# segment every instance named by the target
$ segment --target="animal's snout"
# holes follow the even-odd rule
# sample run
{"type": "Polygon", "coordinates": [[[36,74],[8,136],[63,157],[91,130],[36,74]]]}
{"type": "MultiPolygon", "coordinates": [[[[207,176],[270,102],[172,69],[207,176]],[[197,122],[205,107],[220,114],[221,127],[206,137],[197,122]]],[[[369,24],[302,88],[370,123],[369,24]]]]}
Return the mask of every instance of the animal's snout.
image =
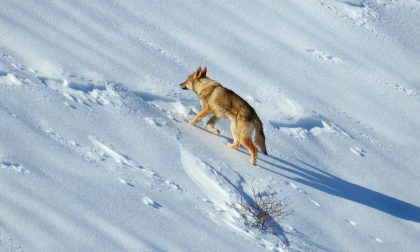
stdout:
{"type": "Polygon", "coordinates": [[[180,86],[182,89],[186,90],[187,88],[185,84],[186,83],[181,83],[180,86]]]}

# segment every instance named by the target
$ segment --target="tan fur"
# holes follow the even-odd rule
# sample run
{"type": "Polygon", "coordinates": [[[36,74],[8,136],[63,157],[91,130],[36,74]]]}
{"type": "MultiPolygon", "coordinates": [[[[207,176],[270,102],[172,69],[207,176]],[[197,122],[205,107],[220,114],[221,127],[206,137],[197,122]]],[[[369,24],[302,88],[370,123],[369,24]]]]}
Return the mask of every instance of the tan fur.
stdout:
{"type": "Polygon", "coordinates": [[[189,75],[185,81],[180,84],[181,88],[190,90],[194,92],[198,95],[202,108],[192,120],[190,123],[194,125],[208,115],[213,115],[206,124],[209,131],[215,134],[219,134],[219,130],[213,126],[222,118],[228,118],[231,122],[231,130],[233,138],[233,143],[228,146],[237,150],[242,144],[249,152],[251,156],[250,163],[256,166],[257,154],[257,150],[252,139],[252,135],[255,129],[255,143],[263,154],[267,154],[265,143],[265,137],[263,131],[262,124],[254,109],[244,100],[234,92],[224,87],[217,82],[207,77],[207,67],[202,68],[200,66],[193,74],[189,75]]]}

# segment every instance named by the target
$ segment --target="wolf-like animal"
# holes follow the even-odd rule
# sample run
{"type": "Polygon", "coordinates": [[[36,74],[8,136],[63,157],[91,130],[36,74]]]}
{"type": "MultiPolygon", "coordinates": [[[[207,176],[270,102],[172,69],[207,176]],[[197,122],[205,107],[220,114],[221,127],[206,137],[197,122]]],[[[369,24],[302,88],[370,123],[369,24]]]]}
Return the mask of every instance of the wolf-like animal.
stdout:
{"type": "Polygon", "coordinates": [[[237,150],[242,144],[249,152],[251,156],[250,163],[256,166],[257,154],[257,150],[252,139],[252,135],[255,130],[255,144],[263,154],[267,155],[264,132],[262,123],[255,110],[243,99],[231,90],[224,87],[219,83],[207,77],[207,68],[199,67],[194,73],[188,76],[186,80],[180,84],[181,89],[190,90],[196,93],[202,106],[201,111],[192,119],[191,124],[194,125],[208,115],[213,114],[207,123],[207,127],[209,131],[215,134],[221,133],[214,125],[222,118],[227,118],[232,122],[230,127],[233,138],[233,143],[228,146],[237,150]]]}

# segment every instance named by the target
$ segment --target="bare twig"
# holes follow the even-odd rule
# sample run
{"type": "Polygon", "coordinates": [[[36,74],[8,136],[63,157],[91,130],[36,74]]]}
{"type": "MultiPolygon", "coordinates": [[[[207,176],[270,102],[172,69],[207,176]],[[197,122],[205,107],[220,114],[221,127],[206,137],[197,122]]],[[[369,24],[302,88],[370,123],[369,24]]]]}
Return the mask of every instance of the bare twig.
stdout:
{"type": "Polygon", "coordinates": [[[251,189],[254,202],[252,203],[246,202],[242,196],[237,204],[241,207],[236,209],[239,213],[251,227],[255,227],[263,230],[267,230],[267,223],[270,219],[278,222],[293,214],[293,210],[288,208],[288,204],[286,199],[280,199],[274,195],[262,194],[259,189],[254,186],[254,184],[251,184],[252,188],[251,189]]]}

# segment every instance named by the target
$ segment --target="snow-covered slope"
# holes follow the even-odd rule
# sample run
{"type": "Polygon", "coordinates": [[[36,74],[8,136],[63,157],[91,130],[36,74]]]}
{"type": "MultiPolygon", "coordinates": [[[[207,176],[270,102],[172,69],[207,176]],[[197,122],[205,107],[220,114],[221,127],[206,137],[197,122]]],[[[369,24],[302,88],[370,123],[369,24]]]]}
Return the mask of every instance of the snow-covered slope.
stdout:
{"type": "Polygon", "coordinates": [[[409,0],[205,1],[43,1],[1,0],[0,9],[0,251],[254,251],[263,250],[294,251],[418,251],[420,227],[420,157],[420,70],[420,1],[409,0]],[[199,65],[208,67],[208,75],[239,94],[255,108],[264,124],[269,156],[259,155],[257,168],[247,163],[249,156],[245,150],[233,151],[225,143],[232,141],[227,120],[220,122],[221,136],[208,133],[202,122],[196,128],[188,123],[200,107],[195,94],[179,89],[179,83],[199,65]],[[265,233],[246,226],[234,207],[241,197],[250,200],[252,184],[264,192],[288,198],[294,214],[265,233]]]}

